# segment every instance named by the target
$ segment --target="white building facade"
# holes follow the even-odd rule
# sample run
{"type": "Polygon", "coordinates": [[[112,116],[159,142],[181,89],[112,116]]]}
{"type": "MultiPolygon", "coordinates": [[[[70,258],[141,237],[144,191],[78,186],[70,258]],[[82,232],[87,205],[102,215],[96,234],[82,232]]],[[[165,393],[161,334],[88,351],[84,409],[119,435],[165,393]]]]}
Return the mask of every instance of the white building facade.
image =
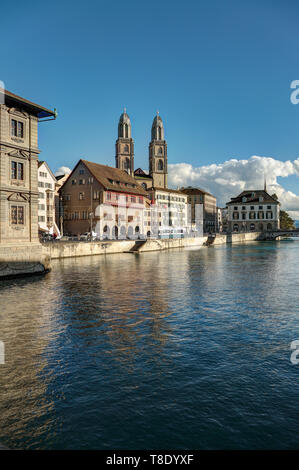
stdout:
{"type": "Polygon", "coordinates": [[[231,232],[267,231],[272,230],[276,230],[280,228],[280,204],[276,199],[271,196],[264,190],[256,190],[254,191],[244,191],[238,196],[227,203],[227,213],[228,231],[231,232]]]}
{"type": "Polygon", "coordinates": [[[50,233],[55,233],[59,236],[59,230],[56,224],[55,217],[55,201],[56,179],[46,162],[40,161],[38,165],[38,226],[40,231],[46,231],[50,233]]]}

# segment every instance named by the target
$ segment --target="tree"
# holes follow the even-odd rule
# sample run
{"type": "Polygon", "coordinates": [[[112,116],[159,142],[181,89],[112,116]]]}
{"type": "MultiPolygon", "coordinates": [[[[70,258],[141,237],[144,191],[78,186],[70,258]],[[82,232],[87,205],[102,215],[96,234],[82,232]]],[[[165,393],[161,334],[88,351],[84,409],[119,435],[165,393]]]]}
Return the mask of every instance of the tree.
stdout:
{"type": "MultiPolygon", "coordinates": [[[[297,227],[295,227],[295,222],[286,211],[280,210],[280,229],[285,230],[293,230],[297,227]]],[[[278,201],[278,196],[275,194],[274,193],[271,197],[274,199],[278,201]]]]}

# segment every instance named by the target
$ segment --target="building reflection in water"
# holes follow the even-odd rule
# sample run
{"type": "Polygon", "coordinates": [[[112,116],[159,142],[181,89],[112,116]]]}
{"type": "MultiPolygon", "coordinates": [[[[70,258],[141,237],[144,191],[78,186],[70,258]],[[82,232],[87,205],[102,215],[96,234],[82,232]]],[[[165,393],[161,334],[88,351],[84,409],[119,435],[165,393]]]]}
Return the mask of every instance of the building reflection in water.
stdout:
{"type": "Polygon", "coordinates": [[[24,444],[24,437],[28,428],[28,442],[41,441],[42,435],[51,432],[51,428],[57,425],[51,414],[54,404],[53,399],[46,393],[48,384],[52,378],[43,373],[47,367],[47,357],[44,353],[51,339],[49,334],[53,311],[55,307],[55,291],[43,288],[45,283],[43,278],[35,277],[30,279],[11,281],[1,281],[0,297],[1,301],[0,322],[0,339],[5,343],[5,364],[0,366],[0,441],[5,442],[8,438],[17,444],[18,439],[22,439],[24,444]],[[39,420],[39,426],[34,426],[34,422],[39,420]]]}
{"type": "Polygon", "coordinates": [[[65,316],[66,328],[74,329],[76,333],[84,342],[86,347],[92,346],[92,354],[99,355],[109,355],[129,368],[134,366],[135,359],[143,354],[144,349],[152,349],[152,360],[163,361],[163,351],[169,340],[174,334],[172,325],[169,318],[176,313],[176,307],[172,299],[177,293],[177,288],[184,289],[184,281],[187,277],[183,270],[183,266],[178,266],[176,262],[171,262],[171,256],[162,257],[157,253],[147,253],[141,256],[131,255],[116,255],[98,258],[88,258],[77,260],[64,260],[62,272],[71,272],[70,278],[63,276],[64,281],[60,284],[62,304],[60,310],[65,316]],[[98,353],[94,349],[94,343],[99,346],[98,353]]]}

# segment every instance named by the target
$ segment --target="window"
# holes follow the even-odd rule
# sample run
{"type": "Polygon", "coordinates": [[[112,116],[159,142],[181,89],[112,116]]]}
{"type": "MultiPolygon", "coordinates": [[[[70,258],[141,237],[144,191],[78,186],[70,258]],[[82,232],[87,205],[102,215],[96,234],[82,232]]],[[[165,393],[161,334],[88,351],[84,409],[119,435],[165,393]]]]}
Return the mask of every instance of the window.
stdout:
{"type": "Polygon", "coordinates": [[[106,193],[106,200],[109,201],[111,200],[111,193],[106,193]]]}
{"type": "Polygon", "coordinates": [[[143,198],[142,197],[138,197],[140,198],[138,199],[140,204],[143,204],[143,198]]]}
{"type": "Polygon", "coordinates": [[[80,175],[84,174],[84,169],[80,169],[79,172],[80,175]]]}
{"type": "Polygon", "coordinates": [[[38,216],[38,222],[45,222],[45,216],[38,216]]]}
{"type": "Polygon", "coordinates": [[[45,183],[45,187],[49,189],[52,189],[52,184],[50,183],[45,183]]]}
{"type": "Polygon", "coordinates": [[[71,181],[72,185],[75,185],[76,184],[76,180],[74,179],[71,181]]]}
{"type": "Polygon", "coordinates": [[[22,122],[18,122],[17,125],[17,136],[23,138],[24,132],[24,124],[22,122]]]}
{"type": "Polygon", "coordinates": [[[238,209],[237,205],[236,207],[235,205],[234,210],[237,211],[238,209]]]}
{"type": "Polygon", "coordinates": [[[23,122],[17,121],[14,119],[12,119],[11,122],[11,136],[23,138],[24,136],[24,126],[23,122]]]}
{"type": "Polygon", "coordinates": [[[84,185],[85,183],[85,179],[80,179],[79,181],[79,185],[84,185]]]}
{"type": "Polygon", "coordinates": [[[124,137],[127,138],[128,138],[128,124],[125,124],[124,127],[125,134],[124,137]]]}
{"type": "Polygon", "coordinates": [[[11,121],[11,135],[13,136],[17,136],[17,121],[13,119],[11,121]]]}
{"type": "Polygon", "coordinates": [[[136,202],[136,197],[132,196],[131,198],[131,202],[134,203],[136,202]]]}
{"type": "Polygon", "coordinates": [[[24,178],[24,167],[23,163],[12,161],[11,164],[11,179],[19,180],[23,180],[24,178]]]}
{"type": "Polygon", "coordinates": [[[14,225],[24,225],[24,207],[22,206],[12,206],[11,209],[11,223],[14,225]]]}
{"type": "Polygon", "coordinates": [[[44,193],[40,192],[39,193],[39,197],[40,199],[44,199],[44,193]]]}
{"type": "Polygon", "coordinates": [[[43,204],[39,204],[38,206],[38,210],[45,210],[45,205],[43,204]]]}
{"type": "Polygon", "coordinates": [[[85,193],[81,192],[79,194],[79,200],[84,200],[84,194],[85,193]]]}
{"type": "Polygon", "coordinates": [[[130,159],[128,158],[126,158],[124,162],[124,168],[125,170],[129,170],[130,168],[130,159]]]}
{"type": "Polygon", "coordinates": [[[12,161],[11,164],[11,178],[13,179],[17,179],[17,162],[12,161]]]}
{"type": "Polygon", "coordinates": [[[44,182],[40,182],[39,180],[38,184],[38,188],[39,187],[43,188],[44,186],[44,182]]]}
{"type": "Polygon", "coordinates": [[[158,162],[158,170],[161,171],[163,170],[164,165],[163,164],[163,160],[160,159],[158,162]]]}

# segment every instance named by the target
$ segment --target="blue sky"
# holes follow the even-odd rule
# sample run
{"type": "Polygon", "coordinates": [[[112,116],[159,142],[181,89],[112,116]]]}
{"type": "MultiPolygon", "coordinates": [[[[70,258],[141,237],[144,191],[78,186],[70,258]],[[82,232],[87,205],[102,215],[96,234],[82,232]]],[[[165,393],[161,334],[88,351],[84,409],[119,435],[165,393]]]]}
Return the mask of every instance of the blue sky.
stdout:
{"type": "MultiPolygon", "coordinates": [[[[4,81],[7,89],[50,108],[56,107],[59,113],[57,121],[40,124],[40,138],[41,158],[46,159],[54,171],[61,165],[72,167],[80,157],[106,164],[114,165],[114,147],[119,116],[125,106],[132,122],[135,145],[135,167],[147,168],[151,124],[157,108],[164,121],[170,164],[188,163],[195,167],[215,163],[219,164],[232,158],[247,159],[253,155],[272,157],[281,161],[296,160],[299,155],[299,104],[295,106],[290,101],[290,82],[299,78],[298,2],[286,0],[235,1],[165,0],[146,2],[134,0],[120,1],[55,1],[48,2],[16,0],[1,6],[1,34],[2,43],[0,80],[4,81]]],[[[283,178],[284,188],[297,192],[298,176],[283,178]]]]}

